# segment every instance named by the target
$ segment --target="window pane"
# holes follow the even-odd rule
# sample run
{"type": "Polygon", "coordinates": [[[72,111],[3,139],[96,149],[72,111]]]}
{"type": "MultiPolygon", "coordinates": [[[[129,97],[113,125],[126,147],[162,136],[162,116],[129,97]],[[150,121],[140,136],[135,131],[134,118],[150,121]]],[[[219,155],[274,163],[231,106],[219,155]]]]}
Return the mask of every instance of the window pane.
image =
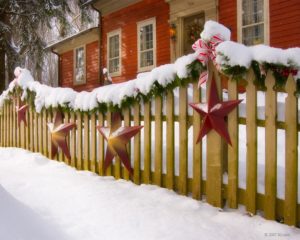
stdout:
{"type": "Polygon", "coordinates": [[[109,37],[109,63],[108,70],[109,68],[109,73],[114,73],[119,71],[120,66],[120,35],[119,34],[109,37]]]}
{"type": "Polygon", "coordinates": [[[260,24],[258,25],[252,26],[244,28],[243,29],[243,33],[242,31],[243,37],[243,43],[246,45],[252,45],[264,43],[264,24],[260,24]]]}
{"type": "Polygon", "coordinates": [[[140,50],[142,51],[147,50],[153,48],[153,25],[151,24],[144,26],[140,28],[140,50]]]}
{"type": "Polygon", "coordinates": [[[119,70],[119,58],[117,58],[115,59],[109,60],[109,72],[111,73],[118,72],[119,70]]]}
{"type": "Polygon", "coordinates": [[[119,35],[117,35],[110,37],[109,40],[109,58],[119,57],[119,35]]]}
{"type": "Polygon", "coordinates": [[[82,46],[81,48],[77,48],[75,54],[75,82],[83,82],[84,80],[84,49],[82,46]]]}
{"type": "Polygon", "coordinates": [[[264,0],[243,0],[242,5],[242,10],[243,14],[242,15],[242,20],[243,26],[257,23],[265,21],[264,20],[264,16],[263,12],[264,6],[264,0]]]}
{"type": "Polygon", "coordinates": [[[153,66],[152,65],[154,64],[153,59],[153,50],[149,50],[151,51],[142,52],[140,55],[141,67],[153,66]]]}

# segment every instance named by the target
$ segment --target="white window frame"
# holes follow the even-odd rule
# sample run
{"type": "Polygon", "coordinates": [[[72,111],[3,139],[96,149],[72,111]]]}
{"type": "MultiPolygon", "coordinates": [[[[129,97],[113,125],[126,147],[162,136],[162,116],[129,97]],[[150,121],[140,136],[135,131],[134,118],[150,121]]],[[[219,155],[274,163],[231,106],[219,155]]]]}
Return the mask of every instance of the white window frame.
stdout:
{"type": "MultiPolygon", "coordinates": [[[[269,45],[270,43],[269,24],[269,0],[264,0],[264,40],[263,44],[269,45]]],[[[242,21],[242,1],[244,0],[237,0],[237,38],[238,42],[242,43],[243,42],[242,35],[242,28],[243,30],[242,21]]]]}
{"type": "Polygon", "coordinates": [[[76,47],[73,51],[73,84],[76,85],[81,85],[86,83],[86,46],[84,45],[83,45],[76,47]],[[84,80],[79,82],[80,81],[76,81],[76,50],[80,48],[83,48],[84,50],[84,80]]]}
{"type": "Polygon", "coordinates": [[[107,34],[107,69],[110,76],[113,77],[120,76],[122,71],[122,38],[122,34],[121,29],[117,29],[108,33],[107,34]],[[110,58],[109,57],[109,50],[110,46],[109,41],[110,37],[116,36],[117,34],[119,37],[119,71],[117,72],[110,73],[109,70],[110,69],[109,62],[110,58]]]}
{"type": "Polygon", "coordinates": [[[155,17],[153,18],[147,19],[143,21],[138,22],[137,25],[137,43],[138,53],[138,72],[143,72],[151,70],[156,67],[156,19],[155,17]],[[140,28],[152,24],[153,26],[153,65],[144,67],[141,67],[141,63],[140,54],[141,53],[140,48],[140,28]]]}

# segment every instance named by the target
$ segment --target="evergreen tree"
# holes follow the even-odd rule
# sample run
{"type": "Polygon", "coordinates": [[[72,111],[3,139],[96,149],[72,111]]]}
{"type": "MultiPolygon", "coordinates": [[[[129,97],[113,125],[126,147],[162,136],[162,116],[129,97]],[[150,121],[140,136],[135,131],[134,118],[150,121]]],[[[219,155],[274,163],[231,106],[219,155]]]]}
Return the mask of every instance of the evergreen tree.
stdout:
{"type": "MultiPolygon", "coordinates": [[[[5,84],[5,71],[7,71],[9,80],[13,80],[13,71],[15,67],[24,65],[25,61],[31,60],[30,61],[35,70],[41,70],[43,61],[45,43],[45,39],[43,39],[43,34],[47,29],[51,29],[54,25],[58,25],[60,35],[64,36],[68,34],[70,30],[70,24],[67,16],[71,13],[71,10],[69,4],[76,4],[80,7],[88,0],[71,0],[67,1],[63,0],[0,0],[0,93],[4,90],[5,84]]],[[[85,8],[81,8],[82,13],[81,15],[84,20],[88,20],[87,9],[85,8]]]]}

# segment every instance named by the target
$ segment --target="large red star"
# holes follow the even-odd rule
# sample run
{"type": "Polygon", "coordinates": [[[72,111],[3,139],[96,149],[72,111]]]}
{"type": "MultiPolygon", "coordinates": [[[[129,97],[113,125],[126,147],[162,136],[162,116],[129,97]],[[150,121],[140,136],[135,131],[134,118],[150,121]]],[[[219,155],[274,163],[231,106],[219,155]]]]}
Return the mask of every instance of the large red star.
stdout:
{"type": "Polygon", "coordinates": [[[75,123],[63,123],[63,119],[62,114],[61,112],[57,111],[55,116],[54,123],[48,123],[48,127],[51,135],[51,140],[52,158],[54,158],[58,151],[58,147],[60,147],[65,156],[70,160],[71,158],[67,143],[67,139],[66,138],[70,130],[74,128],[75,127],[75,123]]]}
{"type": "Polygon", "coordinates": [[[127,150],[126,145],[130,140],[134,136],[138,133],[143,126],[120,127],[121,123],[121,117],[119,113],[114,113],[112,116],[111,128],[99,126],[97,128],[103,136],[107,142],[107,146],[105,159],[104,166],[104,171],[111,164],[114,157],[119,156],[121,161],[129,172],[131,174],[133,174],[133,170],[131,167],[130,159],[127,150]]]}
{"type": "Polygon", "coordinates": [[[21,104],[17,106],[16,105],[17,117],[18,121],[18,125],[19,127],[22,121],[23,121],[26,127],[27,124],[26,119],[26,112],[28,108],[28,104],[19,103],[21,104]]]}
{"type": "Polygon", "coordinates": [[[218,94],[215,79],[214,81],[214,77],[211,82],[211,86],[210,90],[208,103],[190,103],[189,105],[200,114],[203,118],[203,123],[201,128],[197,139],[197,144],[212,128],[221,136],[225,139],[227,143],[231,145],[231,142],[227,128],[225,117],[243,100],[234,100],[222,102],[219,98],[218,94]]]}

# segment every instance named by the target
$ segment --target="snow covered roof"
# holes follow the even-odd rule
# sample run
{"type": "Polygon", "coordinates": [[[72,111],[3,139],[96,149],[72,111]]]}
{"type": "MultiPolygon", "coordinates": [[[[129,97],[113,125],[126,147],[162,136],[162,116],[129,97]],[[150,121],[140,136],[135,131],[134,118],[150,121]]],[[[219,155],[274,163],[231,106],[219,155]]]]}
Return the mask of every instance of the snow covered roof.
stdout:
{"type": "Polygon", "coordinates": [[[55,52],[58,53],[62,53],[77,47],[80,45],[89,43],[95,41],[99,40],[99,31],[98,27],[94,27],[79,32],[73,35],[67,37],[63,39],[48,45],[45,49],[50,49],[55,52]]]}

